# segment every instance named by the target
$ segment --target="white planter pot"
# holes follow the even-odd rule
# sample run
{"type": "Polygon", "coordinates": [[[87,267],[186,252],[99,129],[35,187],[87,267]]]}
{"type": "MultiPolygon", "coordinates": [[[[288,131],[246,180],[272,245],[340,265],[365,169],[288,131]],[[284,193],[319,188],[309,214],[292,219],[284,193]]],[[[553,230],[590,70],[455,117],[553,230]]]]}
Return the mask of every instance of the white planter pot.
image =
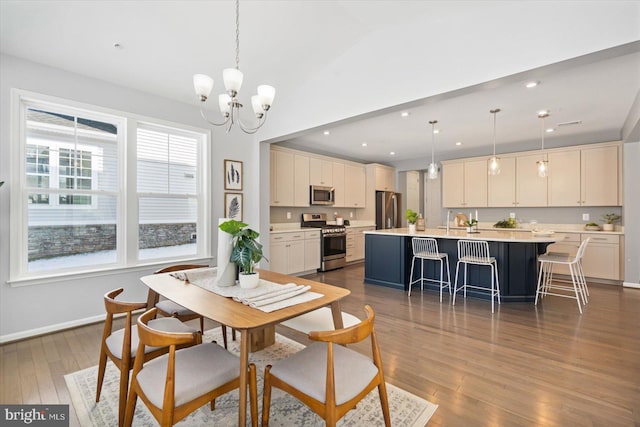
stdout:
{"type": "Polygon", "coordinates": [[[467,234],[468,233],[472,233],[473,231],[473,227],[466,227],[467,234]]]}
{"type": "Polygon", "coordinates": [[[257,273],[252,274],[248,274],[240,273],[238,277],[239,277],[239,286],[242,288],[247,289],[251,289],[257,287],[259,283],[259,273],[255,272],[257,273]]]}
{"type": "Polygon", "coordinates": [[[610,224],[605,223],[602,227],[604,231],[613,231],[614,229],[614,224],[610,224]]]}
{"type": "Polygon", "coordinates": [[[410,224],[408,225],[409,231],[410,234],[415,234],[416,232],[416,224],[410,224]]]}

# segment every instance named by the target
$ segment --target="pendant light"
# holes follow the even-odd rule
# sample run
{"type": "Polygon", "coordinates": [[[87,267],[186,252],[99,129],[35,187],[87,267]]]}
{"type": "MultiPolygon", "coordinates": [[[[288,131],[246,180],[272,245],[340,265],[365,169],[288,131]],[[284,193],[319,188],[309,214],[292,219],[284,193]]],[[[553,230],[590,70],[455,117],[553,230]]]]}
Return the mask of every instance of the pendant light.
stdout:
{"type": "Polygon", "coordinates": [[[438,168],[435,162],[434,157],[434,151],[435,125],[437,122],[437,120],[433,120],[428,122],[432,127],[432,136],[431,151],[432,157],[431,162],[428,167],[427,176],[429,180],[433,180],[438,179],[438,168]]]}
{"type": "Polygon", "coordinates": [[[496,155],[496,114],[501,111],[498,107],[497,109],[490,110],[490,113],[493,114],[493,155],[488,161],[488,175],[496,175],[500,174],[500,159],[496,155]]]}
{"type": "Polygon", "coordinates": [[[548,167],[548,160],[544,160],[544,145],[545,123],[545,118],[549,116],[548,111],[542,111],[538,113],[538,118],[542,119],[541,136],[541,150],[542,158],[537,163],[537,170],[538,176],[542,178],[546,178],[549,172],[548,167]]]}

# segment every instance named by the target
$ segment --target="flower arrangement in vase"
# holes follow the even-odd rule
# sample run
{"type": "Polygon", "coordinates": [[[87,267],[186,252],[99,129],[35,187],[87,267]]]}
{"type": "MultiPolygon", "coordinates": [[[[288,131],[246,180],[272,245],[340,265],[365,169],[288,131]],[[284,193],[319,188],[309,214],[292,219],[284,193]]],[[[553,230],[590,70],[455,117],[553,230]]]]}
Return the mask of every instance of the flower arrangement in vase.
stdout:
{"type": "Polygon", "coordinates": [[[467,231],[469,233],[475,232],[477,230],[477,226],[478,222],[477,219],[472,219],[465,221],[466,232],[467,231]]]}

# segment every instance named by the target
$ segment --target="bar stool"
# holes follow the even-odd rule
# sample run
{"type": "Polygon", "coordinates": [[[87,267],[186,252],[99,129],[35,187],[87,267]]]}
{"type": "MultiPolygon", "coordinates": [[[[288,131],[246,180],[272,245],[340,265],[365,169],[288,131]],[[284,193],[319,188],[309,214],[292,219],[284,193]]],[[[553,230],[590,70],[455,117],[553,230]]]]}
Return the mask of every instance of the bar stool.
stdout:
{"type": "Polygon", "coordinates": [[[450,272],[448,258],[448,254],[444,253],[439,253],[438,246],[436,239],[430,238],[412,238],[412,246],[414,255],[412,261],[411,271],[408,296],[411,296],[411,288],[413,284],[420,282],[422,292],[425,280],[440,284],[440,302],[442,302],[442,291],[444,287],[448,287],[450,296],[451,294],[450,272]],[[440,261],[440,279],[425,278],[424,273],[424,260],[440,261]],[[414,268],[416,259],[420,259],[421,265],[421,273],[420,278],[413,280],[414,268]],[[446,264],[447,276],[447,282],[443,281],[443,264],[446,264]]]}
{"type": "Polygon", "coordinates": [[[588,290],[581,263],[584,253],[591,238],[588,238],[582,241],[575,256],[571,257],[569,254],[552,252],[544,254],[538,257],[540,264],[540,268],[536,293],[535,305],[537,305],[538,299],[548,295],[552,295],[567,298],[576,299],[580,313],[582,313],[582,305],[587,304],[588,290]],[[560,285],[558,280],[553,284],[553,265],[568,265],[570,273],[572,286],[560,285]],[[553,289],[560,291],[564,291],[569,293],[560,293],[552,292],[553,289]]]}
{"type": "Polygon", "coordinates": [[[456,272],[452,306],[455,305],[456,295],[459,290],[463,290],[464,296],[466,299],[466,289],[470,288],[485,291],[490,291],[492,313],[494,313],[494,302],[497,297],[498,304],[500,304],[500,292],[496,257],[491,257],[489,251],[489,246],[487,241],[473,240],[459,240],[457,245],[458,247],[458,260],[456,266],[456,272]],[[479,265],[485,265],[491,267],[491,289],[481,286],[471,285],[467,283],[467,270],[468,264],[479,265]],[[462,262],[464,265],[464,277],[463,286],[458,287],[458,279],[459,267],[462,262]]]}

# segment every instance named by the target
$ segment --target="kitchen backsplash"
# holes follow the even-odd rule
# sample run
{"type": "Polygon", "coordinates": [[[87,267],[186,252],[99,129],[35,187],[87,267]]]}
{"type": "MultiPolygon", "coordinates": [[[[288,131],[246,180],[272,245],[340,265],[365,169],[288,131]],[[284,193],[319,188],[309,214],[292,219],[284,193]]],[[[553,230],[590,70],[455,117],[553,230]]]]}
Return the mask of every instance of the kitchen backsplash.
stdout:
{"type": "Polygon", "coordinates": [[[366,218],[359,218],[357,214],[359,210],[354,208],[339,208],[319,206],[311,206],[303,208],[297,207],[270,207],[270,223],[301,223],[301,213],[326,213],[328,217],[328,220],[334,220],[334,213],[336,212],[345,219],[361,220],[366,218]],[[291,218],[287,219],[287,212],[291,212],[291,218]],[[352,212],[353,216],[350,215],[352,212]]]}

